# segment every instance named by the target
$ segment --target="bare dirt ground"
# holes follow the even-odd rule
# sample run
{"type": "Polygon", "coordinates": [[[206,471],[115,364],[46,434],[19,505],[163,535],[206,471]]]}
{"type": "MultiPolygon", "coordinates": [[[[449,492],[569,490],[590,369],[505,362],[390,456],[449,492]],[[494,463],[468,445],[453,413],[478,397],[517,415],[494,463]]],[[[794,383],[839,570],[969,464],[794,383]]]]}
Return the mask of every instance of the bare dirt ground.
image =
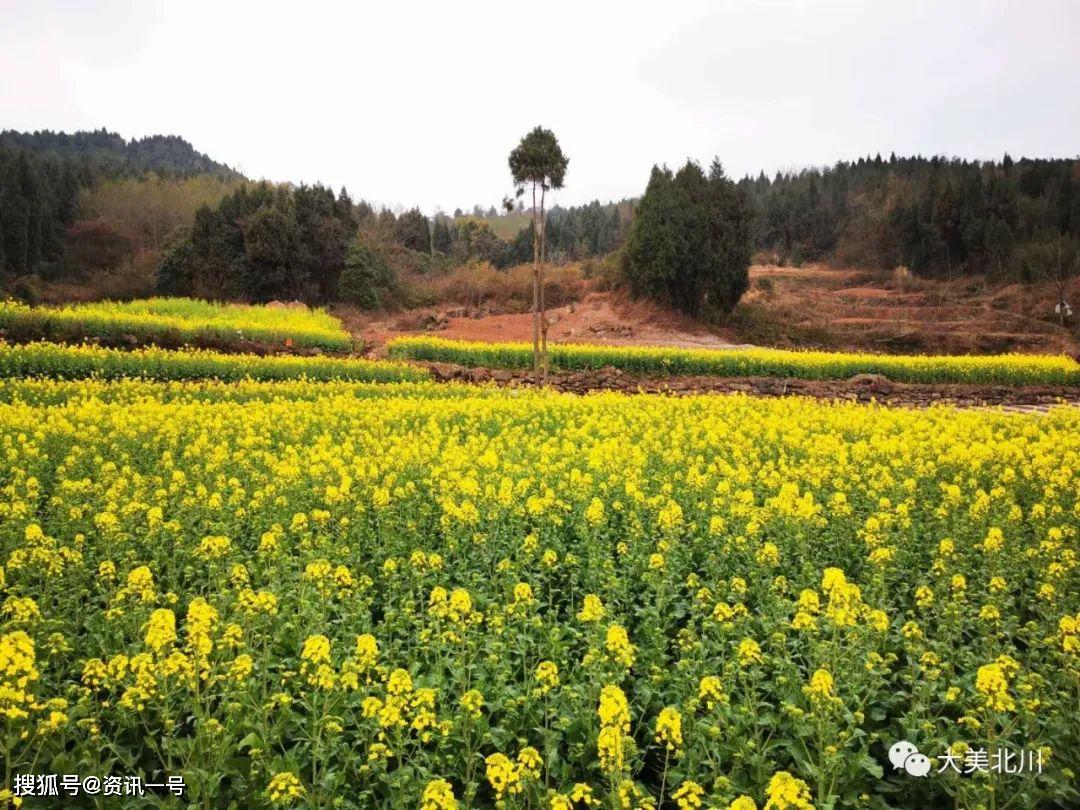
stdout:
{"type": "MultiPolygon", "coordinates": [[[[925,280],[877,272],[812,265],[799,268],[758,265],[751,268],[751,286],[735,313],[722,325],[706,325],[652,304],[634,301],[619,292],[588,292],[580,301],[549,310],[549,338],[552,342],[714,348],[766,345],[796,348],[825,348],[903,353],[987,353],[1007,351],[1078,354],[1077,327],[1063,328],[1052,320],[1054,294],[1049,285],[991,285],[981,279],[925,280]]],[[[1058,386],[904,385],[871,375],[836,381],[807,381],[767,378],[637,377],[611,368],[598,371],[551,375],[547,383],[556,389],[576,393],[609,390],[686,394],[705,391],[770,396],[803,395],[827,400],[872,401],[909,408],[947,402],[962,407],[998,407],[1020,411],[1044,411],[1061,402],[1080,406],[1080,388],[1058,386]]],[[[398,335],[428,334],[450,339],[485,341],[531,341],[532,324],[529,312],[491,312],[498,304],[489,302],[481,306],[455,306],[414,310],[374,319],[350,313],[338,313],[372,356],[384,356],[386,340],[398,335]]],[[[437,379],[514,386],[535,384],[528,373],[428,364],[437,379]]],[[[1068,293],[1073,300],[1080,298],[1079,285],[1068,293]]]]}
{"type": "MultiPolygon", "coordinates": [[[[750,271],[751,285],[737,309],[723,324],[706,325],[652,304],[634,301],[618,292],[587,292],[581,300],[549,310],[549,338],[552,342],[716,348],[754,345],[855,350],[889,353],[972,353],[1024,352],[1080,354],[1077,324],[1064,329],[1053,320],[1054,291],[1049,284],[989,285],[984,279],[967,277],[948,280],[901,279],[890,273],[807,265],[799,268],[756,264],[750,271]]],[[[532,326],[529,312],[502,312],[497,305],[431,307],[375,318],[345,314],[346,324],[376,357],[387,340],[402,334],[430,334],[450,339],[485,341],[531,341],[532,326]]],[[[1080,299],[1080,279],[1069,293],[1073,300],[1080,299]]]]}
{"type": "MultiPolygon", "coordinates": [[[[605,292],[590,292],[581,301],[548,310],[549,327],[548,338],[550,342],[613,345],[673,346],[692,348],[727,348],[744,345],[730,329],[706,325],[647,303],[633,301],[620,294],[605,292]]],[[[532,341],[532,320],[530,312],[492,314],[460,307],[419,313],[412,312],[382,320],[348,324],[377,357],[386,341],[398,335],[431,334],[442,338],[487,342],[532,341]]]]}
{"type": "MultiPolygon", "coordinates": [[[[1080,351],[1076,324],[1067,329],[1054,322],[1053,309],[1056,299],[1051,284],[992,284],[979,277],[933,280],[897,276],[889,271],[873,272],[812,265],[799,268],[756,265],[751,271],[751,288],[739,306],[743,335],[770,338],[775,345],[813,345],[891,353],[908,352],[974,354],[1009,352],[1065,353],[1075,355],[1080,351]]],[[[1068,293],[1074,301],[1080,296],[1080,279],[1068,293]]]]}
{"type": "MultiPolygon", "coordinates": [[[[919,408],[945,404],[966,408],[998,408],[1018,412],[1045,412],[1057,405],[1080,406],[1080,387],[1047,385],[927,384],[895,383],[879,375],[860,374],[846,380],[805,380],[764,377],[655,376],[635,375],[613,368],[550,374],[543,384],[559,391],[578,394],[600,391],[686,395],[705,393],[742,394],[767,397],[804,396],[828,401],[873,402],[891,406],[919,408]]],[[[438,381],[518,387],[540,385],[530,372],[474,368],[442,363],[422,363],[438,381]]]]}

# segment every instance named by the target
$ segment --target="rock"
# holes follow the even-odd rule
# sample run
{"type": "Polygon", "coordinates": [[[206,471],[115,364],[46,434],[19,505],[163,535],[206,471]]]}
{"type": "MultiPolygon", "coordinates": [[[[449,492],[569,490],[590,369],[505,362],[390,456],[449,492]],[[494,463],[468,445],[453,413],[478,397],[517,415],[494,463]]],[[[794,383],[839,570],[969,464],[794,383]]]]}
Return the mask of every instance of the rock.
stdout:
{"type": "Polygon", "coordinates": [[[428,331],[446,329],[449,324],[449,319],[446,315],[442,315],[433,313],[426,313],[420,320],[420,328],[428,331]]]}
{"type": "Polygon", "coordinates": [[[863,387],[869,391],[885,393],[891,391],[893,387],[893,383],[884,376],[879,374],[857,374],[849,378],[848,382],[853,385],[863,387]]]}

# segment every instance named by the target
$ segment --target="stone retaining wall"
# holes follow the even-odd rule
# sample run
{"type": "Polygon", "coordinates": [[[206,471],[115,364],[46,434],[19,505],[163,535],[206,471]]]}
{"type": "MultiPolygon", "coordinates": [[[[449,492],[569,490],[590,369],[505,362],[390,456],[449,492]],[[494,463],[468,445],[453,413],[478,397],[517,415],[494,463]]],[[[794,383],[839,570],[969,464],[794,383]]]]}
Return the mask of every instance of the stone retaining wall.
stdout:
{"type": "MultiPolygon", "coordinates": [[[[603,390],[631,392],[684,394],[705,393],[744,393],[759,396],[803,395],[826,399],[866,402],[875,401],[889,405],[923,407],[936,403],[949,403],[964,407],[1005,406],[1041,410],[1062,402],[1080,405],[1080,387],[1043,385],[931,384],[895,383],[879,375],[858,375],[846,380],[808,380],[765,377],[723,377],[689,376],[652,377],[636,376],[611,367],[600,370],[549,374],[548,385],[556,390],[579,394],[603,390]]],[[[517,386],[535,384],[530,372],[466,367],[441,363],[423,363],[437,380],[517,386]]]]}

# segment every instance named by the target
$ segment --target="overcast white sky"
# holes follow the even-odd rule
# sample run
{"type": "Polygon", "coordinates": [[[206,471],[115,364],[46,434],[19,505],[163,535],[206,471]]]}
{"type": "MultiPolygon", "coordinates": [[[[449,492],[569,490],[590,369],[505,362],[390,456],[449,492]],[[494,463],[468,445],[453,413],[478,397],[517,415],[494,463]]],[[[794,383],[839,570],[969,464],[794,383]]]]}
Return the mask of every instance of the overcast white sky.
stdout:
{"type": "Polygon", "coordinates": [[[444,210],[494,204],[511,189],[506,154],[537,122],[554,130],[570,160],[562,204],[639,195],[653,163],[721,158],[731,175],[823,164],[879,151],[976,157],[1080,155],[1080,3],[1075,0],[896,2],[598,2],[591,0],[520,2],[261,2],[130,0],[0,0],[0,128],[72,130],[105,127],[128,138],[157,133],[180,134],[200,150],[256,178],[327,183],[374,202],[444,210]]]}

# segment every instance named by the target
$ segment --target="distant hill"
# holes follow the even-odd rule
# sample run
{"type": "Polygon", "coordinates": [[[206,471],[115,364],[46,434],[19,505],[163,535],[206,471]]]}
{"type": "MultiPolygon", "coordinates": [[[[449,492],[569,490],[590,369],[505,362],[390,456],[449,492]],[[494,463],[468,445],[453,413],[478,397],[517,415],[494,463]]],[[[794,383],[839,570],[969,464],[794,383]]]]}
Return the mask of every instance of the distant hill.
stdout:
{"type": "MultiPolygon", "coordinates": [[[[28,133],[6,130],[0,132],[0,287],[8,280],[41,271],[60,272],[72,254],[69,230],[78,218],[80,200],[87,191],[115,183],[156,186],[195,183],[192,189],[177,192],[182,197],[188,191],[206,193],[197,181],[213,177],[222,186],[245,180],[237,171],[196,151],[189,142],[177,136],[154,136],[128,141],[119,135],[104,130],[70,133],[43,131],[28,133]]],[[[99,225],[76,232],[94,237],[95,246],[100,248],[104,234],[99,225]]],[[[109,232],[109,245],[125,239],[125,235],[109,232]]]]}
{"type": "Polygon", "coordinates": [[[744,178],[740,183],[756,208],[756,246],[798,266],[804,261],[834,260],[843,265],[875,268],[905,266],[920,276],[988,275],[1029,280],[1046,275],[1060,261],[1067,267],[1080,260],[1080,158],[1012,158],[1006,153],[1000,161],[898,155],[837,162],[836,166],[744,178]]]}
{"type": "Polygon", "coordinates": [[[142,175],[150,172],[167,176],[190,176],[208,173],[226,180],[243,178],[240,173],[200,152],[184,139],[174,135],[154,135],[139,139],[125,140],[122,136],[104,129],[69,133],[44,130],[31,133],[6,130],[0,132],[0,148],[22,150],[64,158],[73,158],[88,167],[93,174],[108,177],[142,175]]]}
{"type": "Polygon", "coordinates": [[[470,221],[485,222],[490,225],[496,236],[506,241],[510,241],[524,228],[528,227],[531,221],[531,212],[515,211],[507,213],[499,213],[494,216],[489,213],[481,217],[474,214],[464,214],[454,219],[455,224],[465,223],[470,221]]]}
{"type": "MultiPolygon", "coordinates": [[[[616,249],[625,239],[632,217],[635,200],[625,199],[620,201],[603,203],[595,200],[585,205],[565,207],[557,205],[547,210],[547,256],[556,261],[569,261],[605,255],[616,249]]],[[[485,213],[477,206],[471,214],[463,214],[454,218],[454,223],[459,226],[471,222],[487,224],[498,238],[511,244],[507,262],[516,263],[530,261],[532,254],[532,219],[530,210],[516,210],[509,212],[496,212],[493,208],[485,213]]]]}

